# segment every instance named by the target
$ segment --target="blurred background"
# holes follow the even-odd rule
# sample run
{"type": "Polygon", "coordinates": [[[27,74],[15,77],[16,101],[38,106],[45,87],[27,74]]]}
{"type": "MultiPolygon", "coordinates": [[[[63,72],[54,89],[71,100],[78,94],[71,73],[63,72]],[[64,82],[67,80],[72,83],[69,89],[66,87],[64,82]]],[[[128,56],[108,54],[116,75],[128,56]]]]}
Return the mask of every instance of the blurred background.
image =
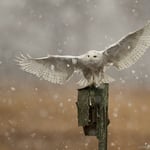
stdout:
{"type": "MultiPolygon", "coordinates": [[[[49,54],[70,55],[79,55],[84,53],[91,49],[102,50],[117,41],[130,32],[138,29],[145,25],[150,19],[150,0],[12,0],[1,0],[0,3],[0,150],[57,150],[97,150],[97,139],[94,137],[85,137],[81,128],[78,127],[77,120],[77,112],[75,103],[77,100],[77,87],[76,82],[78,77],[76,76],[68,83],[63,86],[54,85],[46,81],[42,81],[31,75],[20,70],[14,59],[20,52],[27,53],[34,57],[41,57],[49,54]]],[[[148,49],[146,54],[134,65],[130,68],[119,72],[114,69],[109,70],[109,74],[115,78],[116,82],[110,84],[109,115],[111,122],[109,126],[109,132],[108,147],[112,150],[128,150],[149,149],[150,145],[150,108],[150,69],[149,65],[150,49],[148,49]]]]}

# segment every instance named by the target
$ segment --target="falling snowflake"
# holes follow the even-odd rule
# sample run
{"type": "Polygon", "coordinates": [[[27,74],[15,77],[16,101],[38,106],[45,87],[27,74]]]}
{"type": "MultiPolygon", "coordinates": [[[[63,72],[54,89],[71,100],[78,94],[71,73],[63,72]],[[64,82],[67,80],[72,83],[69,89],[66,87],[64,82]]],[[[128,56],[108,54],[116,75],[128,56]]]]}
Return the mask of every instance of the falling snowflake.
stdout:
{"type": "Polygon", "coordinates": [[[71,98],[68,98],[68,102],[71,102],[71,98]]]}
{"type": "Polygon", "coordinates": [[[148,78],[148,76],[149,75],[145,74],[145,78],[148,78]]]}
{"type": "Polygon", "coordinates": [[[63,107],[64,106],[62,102],[58,104],[60,105],[58,106],[63,107]]]}
{"type": "Polygon", "coordinates": [[[16,91],[16,88],[15,87],[10,87],[11,91],[14,91],[12,92],[16,91]]]}
{"type": "Polygon", "coordinates": [[[130,101],[128,104],[128,107],[132,107],[132,103],[130,101]]]}
{"type": "Polygon", "coordinates": [[[135,70],[130,71],[133,73],[131,74],[135,74],[135,70]]]}

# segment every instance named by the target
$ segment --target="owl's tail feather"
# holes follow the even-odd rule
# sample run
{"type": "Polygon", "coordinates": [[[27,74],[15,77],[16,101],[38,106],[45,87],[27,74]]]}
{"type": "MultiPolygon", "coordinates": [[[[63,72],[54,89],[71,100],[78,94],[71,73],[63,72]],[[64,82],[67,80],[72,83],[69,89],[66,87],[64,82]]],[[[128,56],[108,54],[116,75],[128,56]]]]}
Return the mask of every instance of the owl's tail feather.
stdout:
{"type": "Polygon", "coordinates": [[[116,80],[114,79],[108,75],[106,74],[103,75],[105,76],[98,76],[93,80],[92,81],[93,78],[90,79],[92,80],[89,80],[89,82],[86,78],[82,78],[77,84],[82,87],[84,87],[94,85],[98,86],[103,83],[110,83],[116,80]]]}
{"type": "Polygon", "coordinates": [[[79,81],[77,84],[82,87],[85,87],[89,85],[88,81],[84,78],[83,78],[80,80],[79,81]]]}
{"type": "Polygon", "coordinates": [[[106,74],[104,74],[104,76],[101,80],[102,83],[111,83],[112,82],[116,80],[114,79],[110,76],[106,74]]]}

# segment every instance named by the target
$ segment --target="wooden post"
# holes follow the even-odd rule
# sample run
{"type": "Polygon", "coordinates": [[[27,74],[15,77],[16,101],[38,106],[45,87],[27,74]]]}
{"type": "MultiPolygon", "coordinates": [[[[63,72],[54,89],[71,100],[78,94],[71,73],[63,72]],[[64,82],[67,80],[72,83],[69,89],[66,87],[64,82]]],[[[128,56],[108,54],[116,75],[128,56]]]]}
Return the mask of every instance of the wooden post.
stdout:
{"type": "Polygon", "coordinates": [[[86,136],[95,136],[98,138],[99,142],[99,146],[98,150],[107,150],[107,127],[109,123],[108,114],[108,96],[109,84],[105,83],[103,84],[102,84],[98,87],[92,86],[86,87],[78,90],[78,100],[76,104],[77,104],[78,112],[78,125],[83,127],[84,132],[86,136]]]}

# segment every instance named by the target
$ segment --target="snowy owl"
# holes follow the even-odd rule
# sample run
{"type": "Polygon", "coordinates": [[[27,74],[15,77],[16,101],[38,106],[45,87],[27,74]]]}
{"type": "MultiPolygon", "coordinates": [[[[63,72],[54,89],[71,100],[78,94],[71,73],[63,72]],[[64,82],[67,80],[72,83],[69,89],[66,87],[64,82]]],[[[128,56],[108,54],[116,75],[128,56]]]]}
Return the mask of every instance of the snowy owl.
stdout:
{"type": "Polygon", "coordinates": [[[82,73],[83,76],[79,82],[80,87],[81,86],[88,86],[93,84],[98,86],[102,83],[108,83],[114,81],[114,79],[107,75],[105,72],[110,66],[115,66],[118,70],[122,70],[129,67],[133,64],[136,63],[139,58],[143,55],[146,50],[150,45],[150,23],[148,24],[142,28],[134,32],[130,33],[119,41],[108,48],[104,50],[100,51],[95,50],[91,50],[84,54],[79,56],[69,56],[51,55],[41,58],[33,58],[29,55],[25,56],[22,53],[18,58],[17,56],[17,61],[23,70],[27,72],[31,73],[41,78],[49,81],[53,83],[62,84],[70,79],[74,72],[78,72],[82,73]]]}

